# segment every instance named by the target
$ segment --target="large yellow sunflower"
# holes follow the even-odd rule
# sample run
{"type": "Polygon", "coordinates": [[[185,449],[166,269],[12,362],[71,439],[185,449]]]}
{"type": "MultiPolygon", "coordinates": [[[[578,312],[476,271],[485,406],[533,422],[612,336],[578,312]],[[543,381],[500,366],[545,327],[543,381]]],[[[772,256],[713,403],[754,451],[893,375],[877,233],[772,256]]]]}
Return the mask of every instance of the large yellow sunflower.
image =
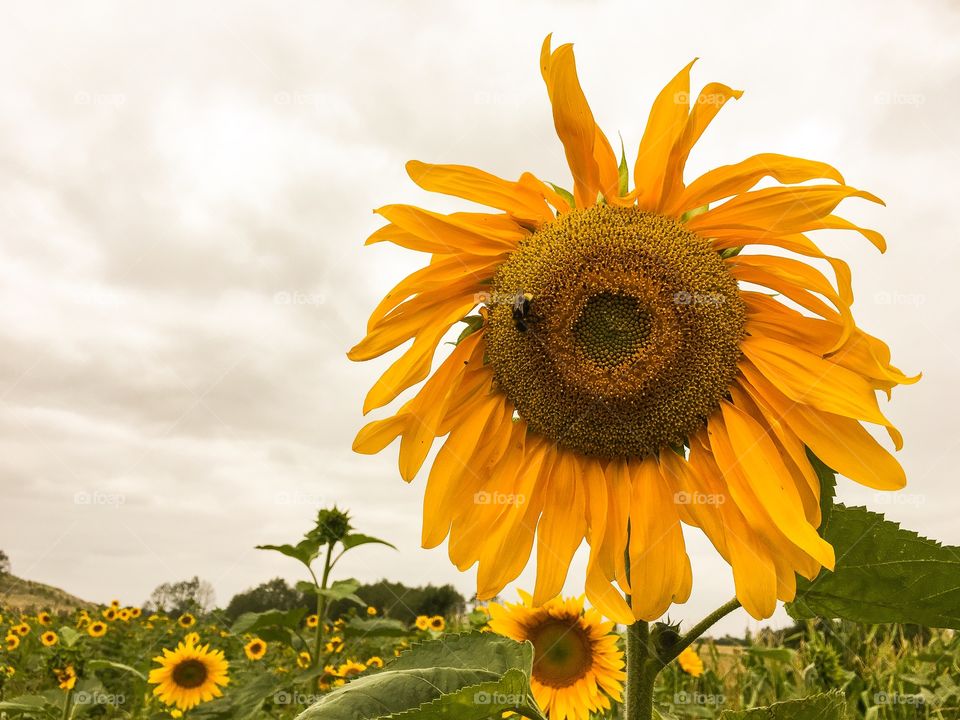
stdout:
{"type": "Polygon", "coordinates": [[[190,642],[180,642],[175,650],[163,649],[163,655],[153,658],[161,666],[150,671],[148,682],[156,685],[153,691],[165,705],[174,705],[182,711],[188,710],[201,703],[222,695],[221,687],[228,684],[228,663],[221,650],[211,651],[209,645],[197,646],[190,642]]]}
{"type": "Polygon", "coordinates": [[[854,230],[883,251],[884,237],[833,214],[840,201],[854,197],[880,203],[874,195],[846,185],[840,173],[828,164],[775,154],[758,154],[686,182],[683,171],[690,151],[722,106],[742,93],[715,82],[691,98],[688,64],[657,96],[630,175],[595,122],[577,78],[572,45],[551,51],[549,36],[541,52],[541,69],[573,180],[572,195],[525,173],[515,183],[467,166],[408,163],[409,176],[424,189],[456,196],[494,209],[441,214],[406,205],[387,205],[376,211],[390,223],[373,234],[367,243],[386,241],[430,255],[428,265],[399,283],[372,312],[366,337],[349,352],[351,360],[369,360],[413,341],[367,393],[363,412],[384,406],[426,380],[393,416],[365,425],[354,442],[356,452],[378,453],[400,436],[399,473],[408,482],[417,475],[436,439],[446,436],[430,470],[424,498],[423,546],[433,548],[449,536],[449,557],[463,571],[478,562],[478,598],[492,598],[525,567],[537,539],[536,605],[559,594],[575,551],[584,539],[591,545],[584,587],[588,597],[605,615],[623,622],[654,619],[690,594],[692,578],[680,523],[702,528],[732,568],[738,597],[750,614],[762,619],[795,594],[796,572],[810,579],[834,562],[834,549],[818,535],[820,486],[806,448],[839,473],[874,489],[893,490],[906,484],[900,464],[860,423],[882,426],[899,450],[902,438],[878,408],[877,393],[914,380],[892,366],[887,346],[854,325],[850,267],[823,252],[806,233],[820,229],[854,230]],[[467,323],[454,348],[431,370],[438,345],[461,320],[467,323]],[[795,256],[826,262],[835,281],[795,256]],[[755,189],[767,177],[781,184],[755,189]],[[630,608],[613,583],[632,598],[630,608]]]}
{"type": "Polygon", "coordinates": [[[491,604],[490,630],[521,642],[528,640],[535,646],[531,687],[538,704],[552,720],[587,720],[592,713],[601,713],[611,708],[610,699],[620,701],[625,678],[623,653],[618,647],[613,622],[605,621],[595,609],[583,610],[583,598],[555,598],[536,608],[531,607],[532,597],[521,591],[522,604],[491,604]]]}

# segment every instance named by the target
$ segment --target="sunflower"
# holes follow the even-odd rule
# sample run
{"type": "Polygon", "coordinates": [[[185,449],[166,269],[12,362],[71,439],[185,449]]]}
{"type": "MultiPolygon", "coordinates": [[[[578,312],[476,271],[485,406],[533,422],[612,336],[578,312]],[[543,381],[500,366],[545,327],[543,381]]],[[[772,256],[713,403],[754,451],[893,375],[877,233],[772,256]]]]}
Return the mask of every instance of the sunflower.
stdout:
{"type": "Polygon", "coordinates": [[[7,651],[11,651],[16,650],[19,646],[21,641],[19,637],[15,634],[10,634],[6,635],[5,642],[5,647],[7,651]]]}
{"type": "Polygon", "coordinates": [[[111,601],[110,606],[115,609],[119,608],[121,603],[119,599],[114,599],[112,600],[111,601]]]}
{"type": "Polygon", "coordinates": [[[307,627],[312,629],[318,627],[319,621],[318,615],[315,614],[311,614],[306,617],[305,623],[307,627]]]}
{"type": "Polygon", "coordinates": [[[601,713],[611,708],[611,699],[619,702],[625,678],[623,653],[618,647],[613,622],[605,621],[596,609],[583,609],[583,598],[555,598],[536,608],[532,607],[532,596],[521,591],[522,604],[491,604],[491,629],[497,633],[521,642],[528,640],[535,646],[531,687],[539,705],[552,720],[587,720],[591,713],[601,713]]]}
{"type": "Polygon", "coordinates": [[[373,656],[368,658],[365,664],[368,667],[382,668],[384,666],[384,662],[382,658],[378,656],[373,656]]]}
{"type": "Polygon", "coordinates": [[[378,613],[377,608],[373,606],[368,606],[366,609],[366,614],[371,617],[376,616],[378,613]]]}
{"type": "Polygon", "coordinates": [[[855,230],[883,251],[884,237],[832,213],[844,198],[880,199],[847,185],[839,172],[827,164],[767,152],[710,171],[687,184],[683,170],[692,147],[724,104],[743,93],[716,82],[690,97],[690,63],[656,97],[631,176],[624,156],[619,165],[609,142],[595,122],[579,83],[571,44],[552,51],[547,37],[539,59],[556,126],[574,180],[571,194],[525,173],[515,183],[470,167],[409,162],[406,171],[420,187],[486,205],[491,211],[442,214],[407,205],[386,205],[376,211],[389,222],[368,239],[430,254],[429,264],[395,286],[372,313],[365,338],[347,354],[355,361],[369,360],[413,341],[367,393],[364,412],[385,406],[411,387],[426,381],[394,415],[365,425],[354,442],[356,452],[376,454],[400,436],[399,471],[406,482],[416,477],[437,437],[444,437],[425,484],[422,544],[434,548],[449,535],[450,559],[463,571],[478,562],[478,598],[492,598],[523,571],[537,538],[536,605],[556,596],[564,584],[572,556],[584,539],[590,547],[584,586],[592,604],[617,621],[653,620],[690,595],[692,576],[680,523],[701,528],[732,567],[737,596],[753,617],[765,618],[795,593],[796,572],[810,579],[834,564],[834,550],[820,535],[819,481],[806,448],[837,472],[874,489],[895,490],[906,484],[902,467],[860,422],[881,426],[899,450],[903,439],[878,407],[877,392],[915,381],[892,366],[887,345],[855,326],[850,270],[845,262],[825,254],[806,233],[820,229],[855,230]],[[431,373],[435,352],[456,322],[466,323],[453,348],[431,373]],[[836,283],[813,266],[792,255],[828,263],[836,283]],[[766,177],[783,185],[754,189],[766,177]]]}
{"type": "Polygon", "coordinates": [[[126,609],[120,609],[117,614],[118,619],[124,622],[128,622],[131,618],[130,610],[126,609]]]}
{"type": "Polygon", "coordinates": [[[192,627],[196,623],[196,619],[192,614],[188,613],[184,613],[178,617],[177,621],[180,626],[185,628],[192,627]]]}
{"type": "Polygon", "coordinates": [[[109,607],[102,611],[102,617],[107,621],[111,622],[117,619],[118,612],[117,608],[113,607],[109,607]]]}
{"type": "Polygon", "coordinates": [[[52,616],[48,612],[42,611],[37,616],[37,620],[40,625],[47,626],[51,624],[53,620],[52,616]]]}
{"type": "Polygon", "coordinates": [[[21,637],[28,635],[31,629],[29,625],[25,622],[22,622],[12,627],[9,631],[21,637]]]}
{"type": "Polygon", "coordinates": [[[349,679],[366,671],[367,667],[365,664],[349,659],[345,663],[338,665],[336,674],[340,678],[345,679],[349,679]]]}
{"type": "Polygon", "coordinates": [[[47,631],[41,634],[40,639],[42,644],[47,647],[51,647],[57,644],[59,640],[59,637],[57,633],[52,631],[47,631]]]}
{"type": "Polygon", "coordinates": [[[332,636],[325,646],[326,653],[340,653],[344,648],[344,643],[341,637],[337,636],[332,636]]]}
{"type": "Polygon", "coordinates": [[[228,684],[229,678],[227,673],[229,664],[220,650],[210,651],[209,645],[197,646],[189,642],[180,642],[175,650],[163,649],[163,655],[153,658],[161,666],[150,671],[148,682],[156,685],[153,691],[165,705],[175,705],[178,709],[186,711],[201,703],[222,695],[221,687],[228,684]]]}
{"type": "Polygon", "coordinates": [[[431,630],[438,631],[443,631],[445,628],[445,619],[441,616],[432,616],[429,620],[429,626],[431,630]]]}
{"type": "Polygon", "coordinates": [[[244,647],[244,651],[248,659],[256,661],[263,658],[267,649],[267,644],[262,640],[258,638],[252,638],[244,647]]]}
{"type": "Polygon", "coordinates": [[[54,668],[53,671],[58,683],[58,687],[63,690],[70,691],[75,687],[77,680],[77,674],[74,667],[71,665],[67,665],[63,668],[54,668]]]}
{"type": "Polygon", "coordinates": [[[142,616],[142,609],[138,607],[133,607],[129,609],[129,613],[131,618],[136,619],[142,616]]]}
{"type": "Polygon", "coordinates": [[[106,623],[99,621],[95,621],[89,625],[87,629],[89,635],[95,638],[103,637],[107,633],[108,626],[106,623]]]}
{"type": "Polygon", "coordinates": [[[334,683],[338,678],[336,668],[331,665],[324,665],[323,674],[317,678],[317,688],[323,691],[327,691],[331,689],[334,683]]]}
{"type": "Polygon", "coordinates": [[[419,615],[415,621],[415,625],[418,630],[424,631],[430,629],[430,617],[423,615],[419,615]]]}
{"type": "Polygon", "coordinates": [[[702,675],[704,668],[703,662],[693,648],[687,647],[678,655],[677,660],[682,670],[693,677],[697,678],[702,675]]]}
{"type": "Polygon", "coordinates": [[[312,659],[310,653],[306,651],[301,651],[297,656],[296,660],[298,667],[305,669],[311,667],[312,659]]]}

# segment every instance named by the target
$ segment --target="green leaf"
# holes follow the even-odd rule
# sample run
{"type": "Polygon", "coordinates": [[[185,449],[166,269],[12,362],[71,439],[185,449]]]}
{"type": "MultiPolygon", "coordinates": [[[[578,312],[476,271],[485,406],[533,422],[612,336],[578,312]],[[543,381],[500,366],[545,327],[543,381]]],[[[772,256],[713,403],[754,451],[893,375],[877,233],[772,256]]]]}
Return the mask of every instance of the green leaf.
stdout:
{"type": "Polygon", "coordinates": [[[231,684],[228,692],[221,698],[200,705],[190,712],[189,718],[221,718],[225,720],[243,720],[268,717],[261,709],[265,700],[271,697],[282,700],[291,694],[278,692],[284,680],[272,674],[265,673],[259,675],[251,682],[235,687],[231,684]]]}
{"type": "MultiPolygon", "coordinates": [[[[374,543],[385,545],[397,551],[396,546],[389,542],[372,536],[358,533],[352,533],[343,537],[341,541],[345,551],[361,545],[374,543]]],[[[469,316],[463,320],[469,324],[470,321],[480,320],[477,328],[483,323],[483,318],[479,316],[469,316]]],[[[458,342],[466,336],[462,335],[458,342]]]]}
{"type": "Polygon", "coordinates": [[[353,579],[337,580],[328,588],[324,589],[315,589],[312,591],[333,601],[342,600],[346,600],[354,603],[362,607],[366,607],[367,603],[355,594],[356,590],[360,587],[359,581],[353,579]]]}
{"type": "MultiPolygon", "coordinates": [[[[481,315],[470,315],[465,317],[460,321],[467,325],[460,334],[454,344],[459,344],[468,337],[482,328],[484,320],[481,315]]],[[[372,538],[365,542],[378,542],[387,545],[396,549],[393,545],[385,541],[372,538]]],[[[346,538],[343,541],[346,548],[346,538]]],[[[357,537],[356,535],[346,537],[357,537]]],[[[369,537],[367,536],[359,536],[362,537],[369,537]]]]}
{"type": "Polygon", "coordinates": [[[421,705],[417,708],[391,715],[391,720],[485,720],[489,718],[500,718],[504,712],[523,708],[528,717],[544,718],[531,696],[528,679],[521,670],[516,668],[507,671],[499,681],[483,683],[466,687],[454,692],[443,695],[432,701],[421,705]]]}
{"type": "Polygon", "coordinates": [[[321,544],[316,540],[308,537],[300,542],[296,545],[285,544],[281,545],[256,545],[256,549],[270,550],[275,551],[287,556],[298,560],[308,567],[317,557],[319,553],[321,544]]]}
{"type": "Polygon", "coordinates": [[[24,695],[9,700],[0,702],[0,712],[6,713],[11,717],[16,717],[23,713],[29,713],[29,717],[55,717],[60,713],[55,711],[56,707],[46,697],[35,695],[24,695]]]}
{"type": "Polygon", "coordinates": [[[301,607],[286,611],[276,610],[270,610],[258,613],[250,612],[242,614],[234,623],[231,629],[231,633],[237,635],[245,633],[255,633],[265,628],[280,627],[295,629],[301,624],[303,618],[306,613],[306,609],[301,607]]]}
{"type": "Polygon", "coordinates": [[[825,537],[836,549],[837,559],[835,572],[823,570],[812,582],[799,578],[796,599],[785,607],[794,619],[838,618],[865,623],[912,623],[935,627],[960,629],[960,548],[947,546],[902,529],[899,525],[861,507],[847,507],[837,503],[832,509],[825,537]]]}
{"type": "Polygon", "coordinates": [[[836,489],[836,473],[819,459],[810,449],[806,447],[806,454],[820,482],[820,502],[821,516],[820,535],[824,535],[829,525],[830,515],[835,501],[836,489]]]}
{"type": "Polygon", "coordinates": [[[86,668],[96,671],[106,669],[115,670],[132,675],[145,682],[148,678],[140,671],[128,665],[123,664],[104,659],[92,659],[86,663],[86,668]]]}
{"type": "Polygon", "coordinates": [[[528,643],[519,643],[509,638],[494,634],[475,631],[458,635],[450,635],[413,644],[411,648],[390,662],[387,668],[391,670],[427,668],[439,666],[460,668],[469,667],[482,667],[497,673],[502,674],[514,667],[525,668],[532,665],[533,659],[532,646],[528,643]]]}
{"type": "Polygon", "coordinates": [[[837,690],[826,693],[810,696],[805,698],[777,703],[771,706],[740,711],[726,710],[719,715],[719,720],[842,720],[847,717],[846,710],[846,702],[842,693],[837,690]]]}
{"type": "Polygon", "coordinates": [[[624,196],[628,194],[629,184],[629,170],[625,154],[625,150],[622,135],[621,138],[621,157],[618,168],[619,184],[619,195],[624,196]]]}
{"type": "Polygon", "coordinates": [[[706,213],[709,209],[709,203],[704,205],[685,212],[681,215],[680,221],[684,223],[693,218],[701,214],[706,213]]]}
{"type": "Polygon", "coordinates": [[[59,634],[62,639],[66,647],[73,647],[78,640],[83,637],[83,633],[79,632],[73,628],[67,626],[59,628],[59,634]]]}
{"type": "Polygon", "coordinates": [[[450,636],[416,645],[376,674],[359,678],[330,693],[299,716],[298,720],[368,720],[387,717],[408,720],[481,720],[485,718],[499,718],[505,710],[522,709],[527,716],[543,718],[532,699],[529,683],[534,649],[529,642],[521,644],[494,634],[474,632],[466,635],[450,636]]]}
{"type": "Polygon", "coordinates": [[[361,618],[353,618],[343,627],[343,635],[347,637],[370,636],[385,636],[398,637],[408,635],[410,631],[403,623],[397,620],[385,618],[375,618],[371,619],[361,618]]]}
{"type": "Polygon", "coordinates": [[[549,183],[556,193],[562,197],[570,206],[572,208],[576,207],[575,199],[572,193],[563,188],[556,185],[552,183],[549,183]]]}

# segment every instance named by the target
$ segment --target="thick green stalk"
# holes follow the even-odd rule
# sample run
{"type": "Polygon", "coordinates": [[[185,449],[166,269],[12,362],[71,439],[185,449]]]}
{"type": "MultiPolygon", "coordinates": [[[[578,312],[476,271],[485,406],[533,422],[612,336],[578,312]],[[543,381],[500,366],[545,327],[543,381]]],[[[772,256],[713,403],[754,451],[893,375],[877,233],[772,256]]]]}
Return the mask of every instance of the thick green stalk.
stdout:
{"type": "Polygon", "coordinates": [[[644,621],[638,621],[627,628],[626,641],[626,678],[624,720],[653,720],[654,685],[657,673],[657,666],[652,660],[649,643],[649,624],[644,621]]]}
{"type": "MultiPolygon", "coordinates": [[[[318,592],[316,612],[318,620],[315,635],[315,642],[314,651],[312,659],[312,666],[316,667],[320,661],[320,652],[323,635],[324,620],[327,606],[327,600],[326,596],[318,592]]],[[[319,590],[326,590],[332,565],[331,560],[332,551],[335,543],[328,543],[321,583],[318,583],[316,577],[311,570],[315,586],[319,590]]]]}

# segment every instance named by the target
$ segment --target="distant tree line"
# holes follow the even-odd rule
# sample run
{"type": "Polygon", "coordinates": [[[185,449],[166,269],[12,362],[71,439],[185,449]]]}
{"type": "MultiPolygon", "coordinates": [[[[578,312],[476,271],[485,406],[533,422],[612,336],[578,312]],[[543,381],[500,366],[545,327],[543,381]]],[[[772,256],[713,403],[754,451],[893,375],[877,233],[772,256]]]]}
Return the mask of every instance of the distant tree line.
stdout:
{"type": "MultiPolygon", "coordinates": [[[[377,609],[380,616],[396,619],[406,623],[412,623],[418,615],[440,615],[449,617],[465,612],[466,600],[452,585],[409,587],[401,583],[382,580],[376,583],[361,586],[355,594],[364,601],[377,609]]],[[[235,619],[245,612],[261,612],[271,609],[287,610],[302,607],[311,610],[316,607],[316,596],[308,592],[302,592],[278,577],[234,596],[225,609],[225,614],[231,619],[235,619]]],[[[347,601],[339,601],[331,604],[329,617],[335,619],[349,613],[356,605],[347,601]]]]}

